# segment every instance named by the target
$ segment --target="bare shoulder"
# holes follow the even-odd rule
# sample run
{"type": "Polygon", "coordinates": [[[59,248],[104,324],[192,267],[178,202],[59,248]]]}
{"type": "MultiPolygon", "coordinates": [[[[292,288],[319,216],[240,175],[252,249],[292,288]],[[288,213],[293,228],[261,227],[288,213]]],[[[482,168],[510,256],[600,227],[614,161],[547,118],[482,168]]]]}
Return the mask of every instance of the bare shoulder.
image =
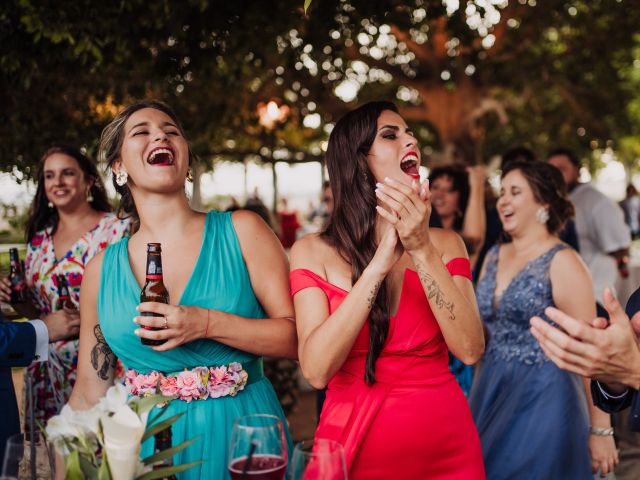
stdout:
{"type": "Polygon", "coordinates": [[[231,217],[234,228],[239,236],[250,236],[271,230],[264,220],[256,213],[246,210],[237,210],[232,213],[231,217]]]}
{"type": "Polygon", "coordinates": [[[572,248],[564,248],[556,253],[550,263],[550,272],[552,279],[557,276],[560,277],[571,277],[577,274],[588,274],[588,270],[582,259],[576,251],[572,248]]]}
{"type": "Polygon", "coordinates": [[[430,228],[429,232],[435,247],[440,253],[444,261],[448,261],[454,258],[468,258],[468,254],[461,236],[454,231],[440,228],[430,228]]]}
{"type": "Polygon", "coordinates": [[[99,283],[100,277],[101,269],[103,262],[105,251],[101,251],[101,252],[92,257],[86,265],[83,275],[81,293],[86,287],[93,288],[97,288],[99,283]]]}
{"type": "Polygon", "coordinates": [[[326,241],[319,233],[313,233],[304,236],[295,242],[291,249],[291,269],[304,268],[311,270],[320,275],[324,276],[324,260],[331,248],[326,241]]]}

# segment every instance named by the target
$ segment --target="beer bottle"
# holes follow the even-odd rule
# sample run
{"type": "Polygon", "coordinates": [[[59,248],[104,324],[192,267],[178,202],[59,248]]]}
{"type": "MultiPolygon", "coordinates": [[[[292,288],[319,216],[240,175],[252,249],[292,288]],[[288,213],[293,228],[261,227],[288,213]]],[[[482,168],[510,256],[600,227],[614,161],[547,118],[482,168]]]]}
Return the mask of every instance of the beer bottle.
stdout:
{"type": "MultiPolygon", "coordinates": [[[[171,425],[165,429],[159,432],[154,435],[155,446],[154,449],[154,453],[158,453],[172,448],[172,434],[171,425]]],[[[172,457],[170,457],[159,463],[154,466],[154,470],[161,469],[159,468],[169,467],[173,465],[172,457]]],[[[178,480],[174,473],[163,478],[167,480],[178,480]]]]}
{"type": "MultiPolygon", "coordinates": [[[[148,243],[147,250],[146,280],[141,292],[140,298],[140,302],[156,302],[169,304],[169,295],[164,285],[163,280],[161,256],[161,243],[148,243]]],[[[156,346],[161,345],[167,340],[153,340],[141,338],[142,345],[156,346]]],[[[141,316],[145,317],[162,317],[162,315],[150,312],[142,312],[141,316]]],[[[159,330],[159,328],[143,327],[148,330],[159,330]]]]}
{"type": "Polygon", "coordinates": [[[10,271],[11,293],[11,304],[21,304],[27,302],[27,286],[23,268],[19,258],[19,256],[17,248],[10,248],[10,271]]]}
{"type": "Polygon", "coordinates": [[[66,310],[77,311],[77,307],[73,302],[71,298],[68,286],[67,277],[63,274],[58,274],[57,277],[58,299],[57,302],[57,310],[65,309],[66,310]]]}

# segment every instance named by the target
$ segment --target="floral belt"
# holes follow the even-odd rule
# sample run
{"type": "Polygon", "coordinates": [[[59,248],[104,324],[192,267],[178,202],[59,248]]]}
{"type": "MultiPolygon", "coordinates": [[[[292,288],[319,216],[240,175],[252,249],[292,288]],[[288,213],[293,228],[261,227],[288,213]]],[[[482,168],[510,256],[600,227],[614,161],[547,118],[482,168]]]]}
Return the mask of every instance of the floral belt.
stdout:
{"type": "Polygon", "coordinates": [[[135,396],[144,397],[160,393],[165,396],[174,397],[188,403],[194,400],[203,400],[228,396],[234,396],[248,384],[254,383],[264,377],[261,357],[244,363],[233,362],[226,366],[213,366],[209,367],[201,366],[169,374],[156,371],[152,371],[146,374],[140,373],[133,369],[128,369],[125,375],[125,385],[129,393],[135,396]]]}

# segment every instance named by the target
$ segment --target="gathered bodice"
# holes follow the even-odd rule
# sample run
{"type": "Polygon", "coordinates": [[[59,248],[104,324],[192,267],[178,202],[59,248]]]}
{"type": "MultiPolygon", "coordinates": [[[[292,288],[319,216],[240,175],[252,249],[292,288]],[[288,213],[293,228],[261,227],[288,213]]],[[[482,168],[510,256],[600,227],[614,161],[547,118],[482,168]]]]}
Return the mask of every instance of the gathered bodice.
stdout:
{"type": "MultiPolygon", "coordinates": [[[[437,321],[432,311],[417,273],[410,269],[405,269],[397,313],[389,318],[389,328],[386,342],[376,365],[376,377],[378,381],[398,382],[412,377],[411,372],[416,371],[416,377],[424,377],[423,366],[427,369],[428,375],[450,378],[451,374],[448,368],[448,349],[437,321]],[[404,358],[404,375],[398,375],[398,361],[404,358]]],[[[292,294],[309,287],[318,287],[326,294],[330,313],[334,312],[341,304],[348,292],[328,282],[310,270],[298,269],[290,273],[292,294]]],[[[340,371],[361,379],[369,346],[369,325],[365,323],[340,371]]],[[[468,260],[463,258],[455,258],[445,265],[452,275],[461,275],[470,279],[470,269],[468,260]]]]}
{"type": "MultiPolygon", "coordinates": [[[[233,362],[248,362],[256,357],[252,354],[232,348],[216,341],[200,339],[185,344],[165,352],[157,352],[141,343],[139,338],[133,332],[137,326],[133,321],[140,298],[140,287],[131,269],[128,252],[128,238],[107,248],[103,259],[98,300],[99,321],[106,340],[114,352],[126,367],[144,373],[155,370],[167,373],[200,366],[224,365],[233,362]]],[[[201,249],[180,301],[172,299],[171,304],[188,305],[217,310],[250,318],[264,318],[264,313],[254,293],[231,218],[231,213],[209,212],[206,218],[201,249]]]]}
{"type": "Polygon", "coordinates": [[[559,251],[569,247],[565,244],[559,243],[526,264],[522,270],[515,275],[500,297],[495,297],[497,269],[500,245],[496,245],[489,250],[485,262],[485,274],[476,287],[476,293],[480,314],[489,334],[485,356],[495,356],[507,361],[516,360],[529,365],[540,365],[549,361],[536,340],[530,333],[530,317],[538,316],[552,323],[544,313],[545,308],[553,306],[552,287],[549,274],[550,265],[554,255],[559,251]]]}

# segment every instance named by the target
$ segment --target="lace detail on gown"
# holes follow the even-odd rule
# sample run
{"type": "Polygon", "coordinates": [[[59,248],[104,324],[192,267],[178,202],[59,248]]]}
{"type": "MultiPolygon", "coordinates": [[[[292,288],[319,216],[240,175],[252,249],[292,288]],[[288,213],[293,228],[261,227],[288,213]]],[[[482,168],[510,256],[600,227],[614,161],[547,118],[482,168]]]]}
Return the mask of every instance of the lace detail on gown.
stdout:
{"type": "Polygon", "coordinates": [[[486,268],[484,276],[477,286],[476,292],[480,314],[489,334],[485,355],[499,358],[506,361],[518,361],[528,365],[541,365],[549,361],[536,340],[531,334],[529,321],[532,316],[537,315],[553,324],[543,312],[546,307],[553,306],[552,287],[549,276],[549,266],[556,252],[569,247],[564,244],[557,244],[541,255],[528,262],[522,270],[516,274],[499,298],[494,298],[498,262],[499,244],[492,247],[486,258],[486,268]]]}

